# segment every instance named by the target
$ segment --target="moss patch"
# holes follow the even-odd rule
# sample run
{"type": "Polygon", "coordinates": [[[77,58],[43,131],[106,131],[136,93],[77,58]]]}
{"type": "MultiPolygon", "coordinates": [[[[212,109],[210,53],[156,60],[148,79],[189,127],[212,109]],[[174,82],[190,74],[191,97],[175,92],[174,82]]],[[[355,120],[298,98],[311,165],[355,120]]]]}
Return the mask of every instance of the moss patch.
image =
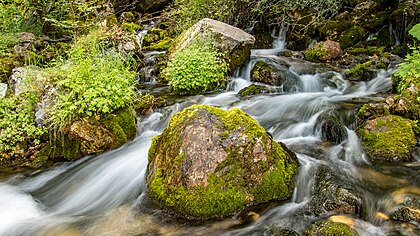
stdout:
{"type": "Polygon", "coordinates": [[[368,152],[369,156],[373,159],[377,159],[389,161],[407,161],[412,160],[412,151],[416,143],[416,139],[414,134],[412,121],[393,115],[388,115],[367,121],[365,125],[357,130],[360,138],[368,152]]]}
{"type": "Polygon", "coordinates": [[[350,80],[363,81],[367,81],[373,79],[373,78],[376,73],[376,72],[371,69],[372,63],[372,61],[367,61],[367,62],[357,65],[350,70],[345,73],[346,78],[350,80]]]}
{"type": "Polygon", "coordinates": [[[320,221],[312,225],[311,226],[304,234],[306,236],[338,236],[336,235],[345,236],[358,236],[359,234],[354,230],[347,225],[343,223],[324,220],[325,221],[320,221]]]}

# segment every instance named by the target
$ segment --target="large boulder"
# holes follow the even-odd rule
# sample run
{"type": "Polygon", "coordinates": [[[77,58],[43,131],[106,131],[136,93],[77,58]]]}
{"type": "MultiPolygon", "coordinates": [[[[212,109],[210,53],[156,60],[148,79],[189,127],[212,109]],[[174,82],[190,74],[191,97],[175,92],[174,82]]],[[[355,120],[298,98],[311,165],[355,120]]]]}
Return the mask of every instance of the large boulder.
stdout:
{"type": "Polygon", "coordinates": [[[357,131],[357,132],[367,152],[368,156],[372,159],[395,162],[396,161],[411,161],[413,158],[413,150],[416,144],[416,136],[413,130],[413,124],[410,120],[394,115],[387,115],[368,120],[357,131]]]}
{"type": "Polygon", "coordinates": [[[290,198],[294,187],[298,164],[295,154],[288,150],[283,144],[275,142],[269,134],[253,119],[239,109],[232,109],[227,111],[204,105],[194,105],[174,115],[171,119],[168,126],[161,135],[154,138],[149,152],[149,161],[146,180],[148,192],[148,196],[163,208],[177,215],[190,219],[201,219],[216,218],[233,214],[249,205],[276,200],[284,200],[290,198]]]}
{"type": "Polygon", "coordinates": [[[229,62],[229,68],[232,70],[244,63],[250,55],[250,51],[255,42],[255,38],[251,35],[245,32],[240,29],[216,20],[205,18],[194,25],[185,32],[178,38],[173,46],[169,51],[168,57],[170,60],[174,57],[176,53],[186,48],[200,39],[204,37],[208,37],[213,38],[216,42],[216,48],[225,55],[225,59],[229,62]]]}

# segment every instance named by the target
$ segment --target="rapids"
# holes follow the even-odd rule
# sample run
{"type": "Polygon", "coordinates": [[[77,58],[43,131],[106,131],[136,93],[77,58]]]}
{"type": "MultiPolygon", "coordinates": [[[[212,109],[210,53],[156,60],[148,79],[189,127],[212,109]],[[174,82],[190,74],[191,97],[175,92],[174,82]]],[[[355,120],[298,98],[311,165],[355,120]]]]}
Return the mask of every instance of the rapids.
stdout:
{"type": "MultiPolygon", "coordinates": [[[[135,140],[118,149],[95,156],[89,156],[73,163],[60,164],[42,172],[10,174],[0,179],[0,235],[205,235],[267,235],[267,229],[289,228],[301,233],[313,222],[319,219],[306,213],[304,207],[311,200],[315,171],[320,164],[327,164],[340,176],[340,180],[353,187],[363,200],[364,212],[362,220],[341,216],[352,224],[360,235],[387,235],[395,233],[395,226],[377,217],[378,212],[388,212],[408,193],[420,194],[419,167],[419,162],[387,166],[372,165],[367,159],[354,130],[357,125],[355,111],[362,101],[383,99],[377,95],[386,92],[390,88],[392,68],[380,71],[375,79],[368,82],[350,82],[343,79],[342,75],[336,72],[298,75],[300,80],[291,91],[278,86],[273,88],[276,93],[265,94],[241,99],[237,94],[239,90],[250,84],[250,71],[255,62],[260,60],[276,61],[276,53],[284,49],[284,34],[279,31],[275,49],[268,50],[253,50],[250,61],[242,68],[238,69],[226,91],[215,94],[175,98],[173,104],[163,108],[145,118],[140,118],[138,124],[138,135],[135,140]],[[283,142],[297,154],[301,165],[296,187],[291,201],[284,203],[272,203],[247,209],[243,213],[221,220],[205,222],[200,224],[174,219],[151,204],[145,195],[145,172],[147,164],[147,154],[152,138],[163,131],[171,115],[195,103],[216,106],[227,109],[234,107],[240,108],[256,119],[278,141],[283,142]],[[316,129],[317,120],[323,112],[336,111],[347,128],[348,138],[338,145],[325,144],[321,140],[321,135],[316,129]],[[251,211],[260,216],[254,221],[244,221],[242,217],[251,211]]],[[[291,71],[297,75],[292,61],[291,71]]],[[[410,231],[415,235],[419,227],[410,231]]],[[[151,87],[155,86],[157,82],[151,81],[151,87]]]]}

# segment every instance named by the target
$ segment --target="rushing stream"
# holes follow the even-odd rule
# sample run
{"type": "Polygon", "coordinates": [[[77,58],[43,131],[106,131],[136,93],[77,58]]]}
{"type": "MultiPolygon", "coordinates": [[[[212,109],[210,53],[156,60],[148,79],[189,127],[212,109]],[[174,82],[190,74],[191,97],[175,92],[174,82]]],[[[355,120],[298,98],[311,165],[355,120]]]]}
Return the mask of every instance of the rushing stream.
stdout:
{"type": "MultiPolygon", "coordinates": [[[[293,86],[271,88],[275,92],[241,99],[237,94],[239,90],[250,84],[250,69],[256,61],[261,60],[277,63],[279,57],[275,56],[285,44],[277,41],[278,48],[271,50],[253,50],[251,59],[246,66],[237,72],[227,90],[217,94],[175,98],[173,105],[165,107],[145,118],[138,119],[138,138],[119,149],[92,157],[86,157],[76,162],[61,164],[40,173],[22,173],[2,177],[0,184],[0,235],[221,235],[268,235],[267,229],[289,228],[301,233],[312,223],[319,219],[306,213],[304,209],[311,197],[315,173],[319,165],[328,164],[344,184],[352,187],[363,200],[364,214],[363,220],[346,217],[361,235],[383,235],[396,234],[396,226],[376,217],[377,212],[388,212],[408,193],[420,195],[419,162],[395,165],[382,165],[372,164],[367,160],[354,131],[356,127],[355,110],[363,101],[382,98],[374,95],[389,90],[393,69],[380,71],[375,79],[368,82],[348,82],[339,73],[331,72],[298,75],[299,81],[294,81],[293,86]],[[279,141],[283,142],[297,154],[301,165],[296,188],[291,201],[284,203],[271,203],[251,210],[260,216],[254,221],[243,221],[244,213],[225,219],[198,224],[174,219],[151,204],[144,195],[147,155],[152,137],[163,131],[171,115],[195,103],[212,105],[226,109],[238,106],[254,118],[279,141]],[[320,114],[336,111],[347,128],[348,138],[338,145],[327,144],[321,141],[321,135],[317,127],[320,114]]],[[[292,59],[290,68],[292,73],[297,74],[294,68],[301,67],[302,61],[292,59]]],[[[415,235],[420,231],[414,227],[408,230],[415,235]]]]}

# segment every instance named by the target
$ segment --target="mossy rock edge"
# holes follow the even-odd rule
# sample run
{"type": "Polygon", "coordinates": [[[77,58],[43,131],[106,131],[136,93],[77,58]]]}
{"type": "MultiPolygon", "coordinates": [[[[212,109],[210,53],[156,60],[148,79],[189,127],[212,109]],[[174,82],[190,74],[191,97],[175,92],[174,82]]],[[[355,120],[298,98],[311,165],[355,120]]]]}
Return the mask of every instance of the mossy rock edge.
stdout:
{"type": "Polygon", "coordinates": [[[148,196],[164,209],[181,217],[194,220],[202,220],[212,218],[218,218],[234,214],[249,205],[276,200],[284,200],[291,197],[295,183],[298,166],[296,155],[287,149],[285,145],[272,140],[271,136],[253,119],[239,109],[232,109],[227,111],[204,105],[194,105],[174,115],[171,119],[168,126],[161,135],[155,137],[149,150],[149,161],[146,180],[148,192],[148,196]]]}

